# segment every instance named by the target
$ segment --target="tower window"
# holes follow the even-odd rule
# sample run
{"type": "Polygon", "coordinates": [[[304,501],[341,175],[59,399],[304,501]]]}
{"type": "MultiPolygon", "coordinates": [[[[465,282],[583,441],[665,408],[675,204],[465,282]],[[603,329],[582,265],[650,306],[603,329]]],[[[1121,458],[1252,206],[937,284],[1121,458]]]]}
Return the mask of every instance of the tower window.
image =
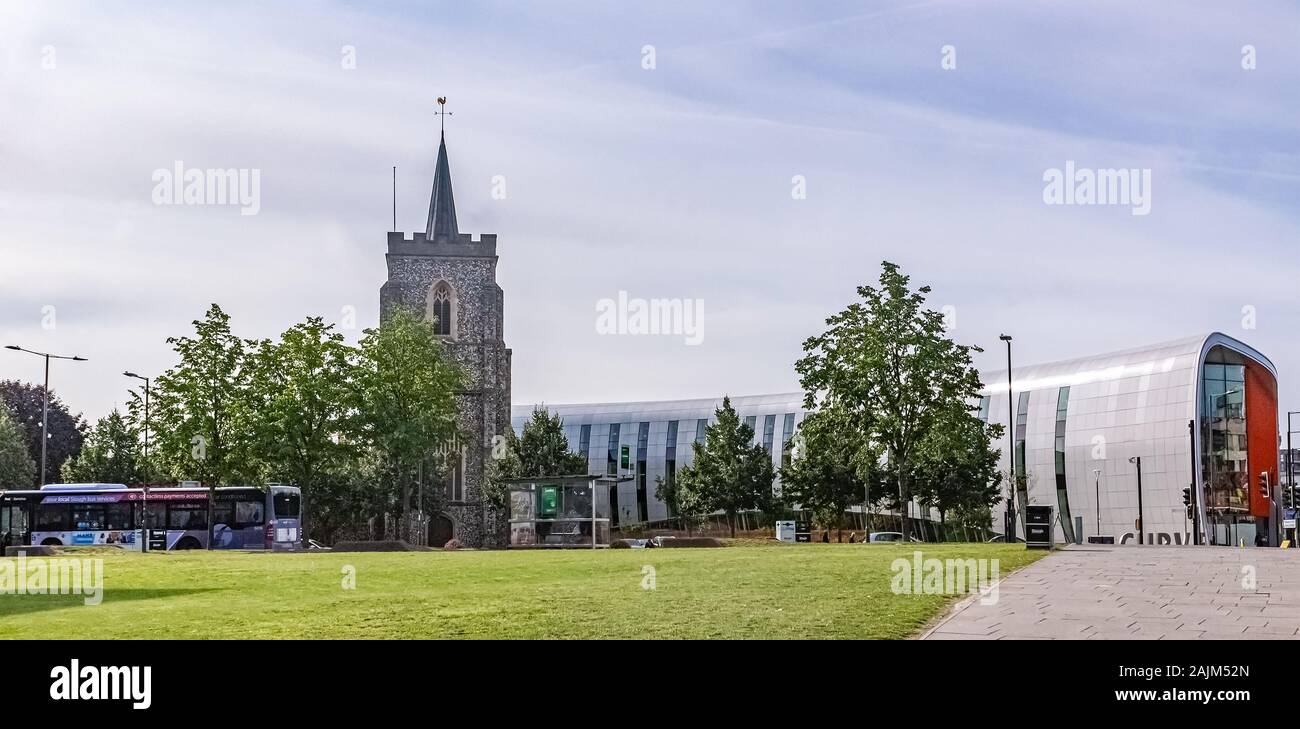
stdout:
{"type": "Polygon", "coordinates": [[[434,285],[430,291],[427,304],[426,318],[432,323],[436,335],[443,336],[452,336],[454,332],[453,306],[454,300],[454,295],[450,286],[443,280],[434,285]]]}

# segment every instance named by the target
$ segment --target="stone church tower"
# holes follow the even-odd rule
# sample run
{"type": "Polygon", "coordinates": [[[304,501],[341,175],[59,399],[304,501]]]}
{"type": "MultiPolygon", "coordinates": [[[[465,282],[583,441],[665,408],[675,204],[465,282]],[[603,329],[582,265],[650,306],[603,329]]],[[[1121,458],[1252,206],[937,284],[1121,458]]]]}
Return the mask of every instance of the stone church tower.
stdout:
{"type": "Polygon", "coordinates": [[[504,547],[506,527],[505,515],[486,507],[479,496],[494,438],[510,427],[511,352],[503,341],[503,292],[496,280],[496,234],[482,234],[476,239],[458,228],[444,134],[439,147],[426,231],[409,234],[389,231],[387,255],[388,280],[380,290],[381,322],[389,309],[399,305],[428,319],[466,374],[468,389],[458,394],[461,433],[467,439],[460,449],[461,466],[452,473],[440,489],[442,513],[435,515],[429,527],[430,542],[437,547],[454,535],[465,547],[504,547]]]}

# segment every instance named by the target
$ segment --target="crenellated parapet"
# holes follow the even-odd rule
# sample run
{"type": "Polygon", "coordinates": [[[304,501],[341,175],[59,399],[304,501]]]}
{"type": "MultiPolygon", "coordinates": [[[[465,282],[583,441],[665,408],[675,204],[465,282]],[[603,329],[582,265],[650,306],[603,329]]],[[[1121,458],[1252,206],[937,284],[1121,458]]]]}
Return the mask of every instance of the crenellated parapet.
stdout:
{"type": "Polygon", "coordinates": [[[388,234],[388,251],[389,255],[414,256],[487,257],[496,257],[497,234],[480,234],[477,238],[470,233],[458,233],[454,235],[429,240],[424,232],[407,233],[391,230],[388,234]]]}

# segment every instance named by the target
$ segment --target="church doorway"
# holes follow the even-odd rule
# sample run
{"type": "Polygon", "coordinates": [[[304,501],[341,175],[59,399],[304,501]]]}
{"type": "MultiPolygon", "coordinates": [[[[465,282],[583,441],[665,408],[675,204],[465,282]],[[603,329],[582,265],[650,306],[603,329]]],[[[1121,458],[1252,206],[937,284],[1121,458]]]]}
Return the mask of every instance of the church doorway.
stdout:
{"type": "Polygon", "coordinates": [[[436,548],[441,548],[454,537],[454,526],[451,520],[446,516],[442,514],[437,514],[432,519],[429,525],[429,545],[436,548]]]}

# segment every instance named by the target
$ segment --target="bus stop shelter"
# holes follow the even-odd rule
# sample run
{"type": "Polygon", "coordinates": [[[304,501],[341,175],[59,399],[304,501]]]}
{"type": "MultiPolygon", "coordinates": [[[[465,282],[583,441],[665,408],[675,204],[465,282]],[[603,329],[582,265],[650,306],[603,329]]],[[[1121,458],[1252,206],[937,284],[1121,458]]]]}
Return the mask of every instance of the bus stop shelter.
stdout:
{"type": "Polygon", "coordinates": [[[526,478],[507,481],[510,535],[508,547],[514,549],[547,548],[608,548],[611,540],[610,528],[611,520],[610,490],[619,482],[630,478],[602,474],[526,478]]]}

